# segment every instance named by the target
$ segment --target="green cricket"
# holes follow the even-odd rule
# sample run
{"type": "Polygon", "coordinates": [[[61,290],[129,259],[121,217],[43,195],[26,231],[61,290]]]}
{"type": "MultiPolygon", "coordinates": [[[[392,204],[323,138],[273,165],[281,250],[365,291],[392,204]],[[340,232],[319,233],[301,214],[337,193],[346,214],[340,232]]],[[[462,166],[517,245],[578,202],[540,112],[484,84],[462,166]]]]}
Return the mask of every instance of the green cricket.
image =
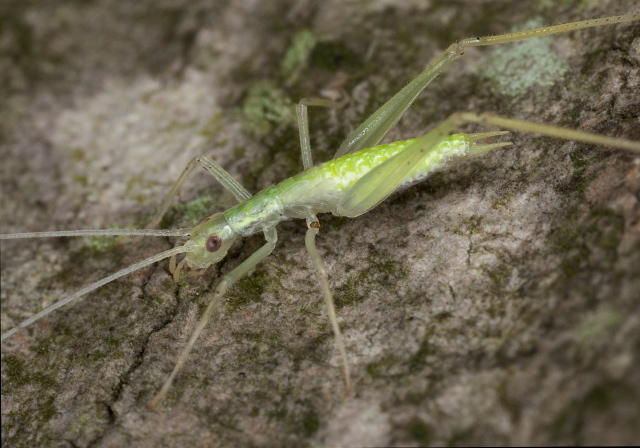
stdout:
{"type": "Polygon", "coordinates": [[[0,336],[3,341],[60,307],[116,279],[166,258],[170,258],[170,269],[176,281],[184,268],[203,270],[224,258],[233,242],[239,237],[263,232],[266,243],[231,272],[222,277],[202,316],[178,359],[172,372],[150,404],[154,408],[167,393],[201,333],[229,288],[271,253],[277,242],[276,224],[289,219],[305,219],[307,226],[305,244],[317,274],[338,350],[341,355],[346,394],[352,389],[346,350],[337,320],[332,297],[322,260],[316,248],[315,239],[320,227],[316,214],[325,213],[346,217],[356,217],[369,211],[393,193],[421,181],[431,174],[470,158],[479,156],[493,149],[510,145],[508,141],[485,143],[486,138],[503,136],[512,131],[528,132],[640,153],[640,142],[605,136],[487,114],[455,113],[426,134],[418,138],[381,145],[381,141],[425,87],[454,61],[462,56],[468,47],[496,45],[581,29],[640,20],[640,11],[623,15],[575,22],[493,36],[468,38],[453,44],[421,73],[348,135],[330,161],[314,166],[309,141],[307,110],[309,106],[335,106],[332,102],[320,99],[302,99],[296,108],[304,170],[297,175],[252,195],[218,164],[204,156],[194,158],[187,166],[147,229],[131,230],[88,230],[10,234],[0,235],[0,239],[114,235],[181,236],[190,238],[186,243],[141,261],[96,282],[63,299],[19,324],[0,336]],[[206,169],[237,199],[238,204],[224,212],[205,217],[193,229],[153,230],[166,212],[186,179],[198,164],[206,169]],[[452,134],[465,123],[483,123],[499,127],[506,131],[471,134],[452,134]],[[175,257],[182,254],[183,258],[178,262],[175,257]]]}

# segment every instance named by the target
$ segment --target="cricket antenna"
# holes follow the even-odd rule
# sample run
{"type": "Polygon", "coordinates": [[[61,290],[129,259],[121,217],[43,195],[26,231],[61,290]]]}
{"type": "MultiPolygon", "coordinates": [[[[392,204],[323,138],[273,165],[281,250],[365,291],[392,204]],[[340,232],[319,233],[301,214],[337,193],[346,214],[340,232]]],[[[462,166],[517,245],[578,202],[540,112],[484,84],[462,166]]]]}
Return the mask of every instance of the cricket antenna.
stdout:
{"type": "Polygon", "coordinates": [[[181,229],[168,229],[164,230],[146,229],[116,229],[94,230],[76,230],[62,231],[40,232],[25,233],[5,234],[0,234],[0,240],[36,238],[59,237],[90,236],[179,236],[189,236],[192,230],[191,228],[185,228],[181,229]]]}
{"type": "MultiPolygon", "coordinates": [[[[59,301],[24,321],[5,333],[1,335],[0,341],[4,341],[19,330],[28,326],[55,310],[80,297],[104,285],[130,273],[159,261],[190,250],[184,245],[160,253],[132,265],[100,280],[59,301]]],[[[74,235],[60,235],[68,232],[42,232],[50,236],[77,236],[79,232],[104,232],[102,231],[71,231],[74,235]]],[[[161,236],[155,234],[162,231],[149,230],[151,231],[144,230],[134,233],[127,233],[127,235],[148,235],[161,236]],[[141,232],[151,232],[149,233],[139,233],[141,232]]],[[[1,239],[12,239],[5,237],[24,238],[31,238],[35,236],[15,236],[18,235],[31,235],[44,236],[41,234],[13,234],[11,235],[2,235],[1,239]]],[[[123,234],[121,233],[97,233],[103,235],[123,234]]],[[[95,235],[96,233],[81,233],[84,235],[88,234],[95,235]]],[[[175,230],[176,234],[181,230],[175,230]]]]}

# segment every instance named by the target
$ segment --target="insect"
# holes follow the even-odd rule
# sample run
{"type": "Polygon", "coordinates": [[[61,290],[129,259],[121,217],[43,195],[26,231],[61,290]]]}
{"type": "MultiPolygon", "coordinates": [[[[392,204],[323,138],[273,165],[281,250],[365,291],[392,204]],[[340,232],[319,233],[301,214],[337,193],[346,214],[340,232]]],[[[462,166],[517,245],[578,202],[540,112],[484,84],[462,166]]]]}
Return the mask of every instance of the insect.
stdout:
{"type": "MultiPolygon", "coordinates": [[[[437,158],[449,158],[447,153],[437,154],[430,151],[433,143],[439,142],[461,124],[470,121],[485,121],[521,130],[528,125],[521,122],[504,120],[496,117],[469,114],[454,116],[436,131],[418,140],[398,146],[387,146],[379,151],[386,150],[399,156],[384,156],[390,161],[376,169],[370,177],[364,176],[355,183],[341,187],[330,177],[311,171],[310,153],[306,143],[302,143],[306,173],[283,184],[277,196],[272,189],[250,200],[250,195],[218,166],[207,159],[198,159],[244,204],[224,214],[211,217],[192,230],[157,233],[163,235],[191,235],[193,242],[145,260],[145,265],[186,252],[188,256],[176,265],[172,260],[172,270],[176,278],[185,266],[204,268],[209,264],[220,260],[238,235],[248,234],[255,231],[264,231],[267,243],[252,256],[248,264],[244,264],[227,274],[229,283],[244,275],[258,262],[270,253],[275,243],[275,232],[273,228],[282,217],[282,210],[277,210],[278,201],[287,202],[287,217],[306,218],[309,229],[306,237],[307,245],[318,270],[321,262],[315,253],[313,241],[318,230],[315,213],[333,211],[342,216],[357,216],[369,210],[408,180],[407,174],[423,161],[428,153],[437,158]],[[264,214],[257,222],[251,220],[257,212],[264,214]],[[247,208],[253,213],[243,213],[243,207],[247,208]],[[216,228],[215,232],[209,232],[210,225],[216,228]]],[[[348,154],[353,147],[355,154],[364,155],[354,150],[374,145],[396,121],[413,99],[413,95],[403,94],[398,101],[406,103],[396,109],[386,105],[379,115],[366,122],[348,137],[341,151],[348,154]],[[381,115],[391,115],[389,119],[376,120],[381,115]]],[[[480,142],[489,134],[480,134],[456,143],[472,152],[483,152],[506,144],[502,143],[484,145],[480,142]]],[[[534,131],[550,134],[560,131],[564,137],[596,143],[597,137],[556,130],[535,125],[534,131]]],[[[638,149],[637,143],[618,140],[604,140],[604,144],[631,150],[638,149]]],[[[214,309],[215,301],[222,299],[227,285],[223,283],[218,289],[210,306],[204,314],[208,317],[214,309]]],[[[338,343],[343,360],[344,377],[349,385],[345,349],[338,343]]],[[[328,304],[330,292],[324,279],[322,290],[328,304]]],[[[186,348],[174,372],[178,372],[188,353],[186,348]]],[[[427,84],[423,80],[413,85],[416,93],[427,84]]],[[[339,341],[336,317],[332,317],[332,325],[339,341]]],[[[620,21],[637,20],[637,15],[630,14],[620,21]]],[[[171,378],[156,399],[161,398],[171,383],[171,378]]],[[[134,265],[121,274],[126,274],[142,265],[134,265]]],[[[3,334],[3,340],[12,335],[11,331],[3,334]]],[[[206,324],[207,318],[202,318],[199,328],[206,324]]],[[[299,113],[304,116],[304,107],[300,107],[299,113]]],[[[307,132],[301,129],[302,141],[307,132]]],[[[471,45],[478,41],[473,39],[467,42],[471,45]]],[[[151,236],[153,231],[140,232],[151,236]]],[[[138,232],[128,231],[124,234],[134,234],[138,232]]],[[[115,230],[105,234],[118,234],[115,230]]],[[[95,283],[90,289],[101,286],[95,283]]],[[[196,338],[192,336],[191,347],[196,338]]],[[[167,200],[164,209],[170,204],[167,200]]]]}

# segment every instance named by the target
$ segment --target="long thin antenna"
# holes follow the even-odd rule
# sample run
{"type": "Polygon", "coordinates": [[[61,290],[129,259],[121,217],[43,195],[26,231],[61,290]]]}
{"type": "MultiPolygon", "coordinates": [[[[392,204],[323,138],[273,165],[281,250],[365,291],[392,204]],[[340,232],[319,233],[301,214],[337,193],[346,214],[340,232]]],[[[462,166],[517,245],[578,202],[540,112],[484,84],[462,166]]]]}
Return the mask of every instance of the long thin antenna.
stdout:
{"type": "Polygon", "coordinates": [[[18,331],[19,329],[24,328],[48,314],[74,300],[104,285],[125,275],[161,260],[181,253],[187,252],[188,249],[184,246],[179,246],[172,249],[165,251],[141,261],[117,272],[94,283],[59,301],[24,321],[2,335],[0,341],[4,341],[18,331]]]}
{"type": "Polygon", "coordinates": [[[87,236],[176,236],[189,236],[192,230],[191,228],[185,228],[183,229],[168,229],[164,230],[146,229],[116,229],[94,230],[77,230],[61,231],[41,232],[6,234],[0,234],[0,240],[31,238],[62,237],[87,236]]]}

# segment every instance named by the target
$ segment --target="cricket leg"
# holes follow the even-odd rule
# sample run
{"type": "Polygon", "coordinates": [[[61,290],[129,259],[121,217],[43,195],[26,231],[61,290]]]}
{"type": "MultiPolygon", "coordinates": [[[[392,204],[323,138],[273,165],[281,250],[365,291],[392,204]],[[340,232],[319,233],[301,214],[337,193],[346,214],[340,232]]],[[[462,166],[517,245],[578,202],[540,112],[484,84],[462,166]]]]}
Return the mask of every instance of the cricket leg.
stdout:
{"type": "Polygon", "coordinates": [[[205,156],[197,156],[190,161],[155,215],[148,225],[147,228],[154,228],[158,226],[162,218],[169,208],[175,196],[195,167],[199,164],[213,175],[222,185],[226,189],[240,202],[248,199],[253,196],[247,190],[219,165],[209,158],[205,156]]]}
{"type": "Polygon", "coordinates": [[[628,140],[623,138],[610,137],[598,134],[528,121],[508,118],[488,113],[479,114],[466,112],[452,115],[462,122],[471,123],[483,123],[514,131],[533,133],[574,141],[592,144],[640,153],[640,142],[628,140]]]}
{"type": "Polygon", "coordinates": [[[334,101],[318,98],[303,98],[296,106],[296,112],[300,139],[300,143],[303,166],[305,171],[313,166],[313,162],[310,143],[307,106],[315,106],[332,108],[336,109],[341,107],[342,105],[334,101]]]}
{"type": "Polygon", "coordinates": [[[569,23],[492,36],[467,38],[453,44],[421,73],[377,110],[359,126],[347,136],[335,154],[334,158],[366,148],[376,146],[389,130],[400,118],[420,93],[437,75],[443,71],[453,62],[464,55],[466,48],[471,47],[496,45],[582,29],[606,25],[636,21],[640,20],[640,10],[628,14],[569,23]]]}
{"type": "Polygon", "coordinates": [[[328,315],[334,334],[336,345],[340,353],[342,360],[343,371],[345,380],[345,395],[350,394],[351,384],[350,373],[344,341],[337,320],[333,298],[328,283],[328,277],[321,257],[315,245],[315,238],[319,231],[319,223],[316,215],[309,215],[307,219],[308,228],[305,240],[306,247],[316,271],[320,284],[328,315]]]}
{"type": "Polygon", "coordinates": [[[157,395],[154,398],[150,404],[151,409],[155,408],[168,392],[175,377],[181,369],[186,361],[197,339],[211,318],[215,310],[229,287],[230,287],[268,256],[274,249],[277,239],[277,234],[275,228],[269,228],[264,231],[265,238],[267,242],[242,263],[222,278],[203,315],[196,326],[187,344],[180,355],[172,372],[157,395]]]}
{"type": "MultiPolygon", "coordinates": [[[[596,134],[521,120],[505,118],[495,115],[463,112],[453,114],[428,133],[417,139],[405,149],[371,170],[354,184],[343,196],[337,205],[334,215],[353,217],[361,215],[377,205],[397,189],[411,171],[428,156],[429,152],[435,150],[442,141],[455,130],[466,123],[485,123],[516,131],[535,133],[570,140],[601,145],[640,153],[640,142],[604,136],[596,134]]],[[[509,144],[506,142],[494,144],[471,146],[471,154],[476,154],[509,144]]],[[[477,134],[474,138],[481,137],[489,134],[477,134]]]]}

